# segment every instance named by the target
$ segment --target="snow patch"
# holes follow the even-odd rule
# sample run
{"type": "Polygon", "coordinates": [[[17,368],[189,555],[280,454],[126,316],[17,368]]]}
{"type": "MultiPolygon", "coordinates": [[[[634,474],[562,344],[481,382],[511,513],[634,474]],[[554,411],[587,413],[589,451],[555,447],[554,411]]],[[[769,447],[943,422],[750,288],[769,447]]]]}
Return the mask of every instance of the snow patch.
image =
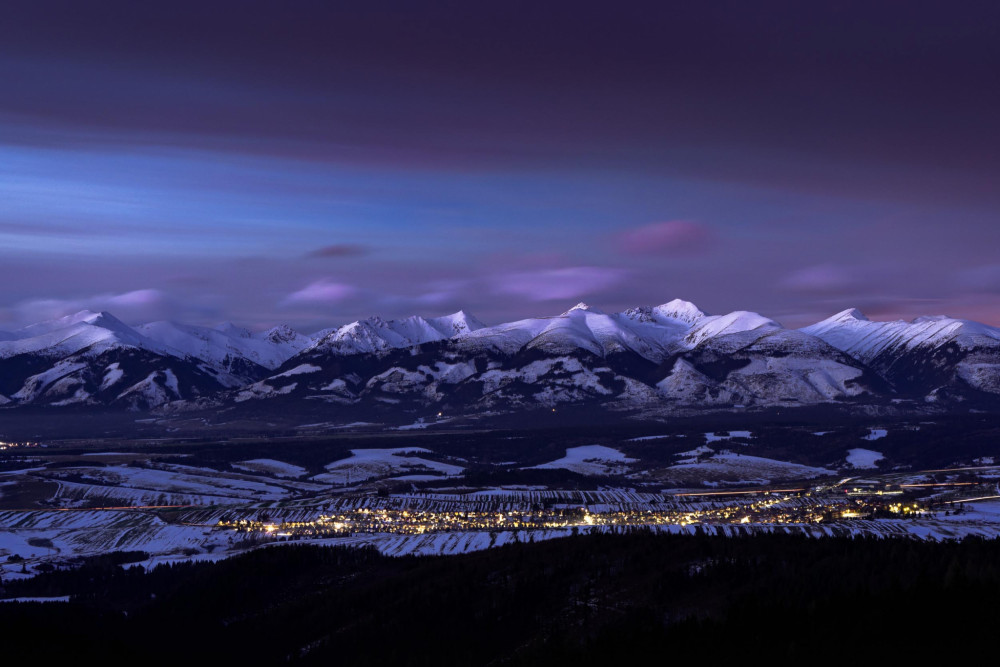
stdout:
{"type": "Polygon", "coordinates": [[[278,377],[289,377],[304,374],[314,373],[322,370],[322,368],[312,364],[301,364],[291,369],[271,377],[277,378],[278,377]]]}
{"type": "Polygon", "coordinates": [[[302,467],[277,460],[264,458],[247,460],[232,464],[232,467],[236,469],[254,473],[270,475],[286,478],[299,478],[305,475],[309,471],[302,467]]]}
{"type": "Polygon", "coordinates": [[[120,363],[116,362],[107,367],[100,387],[100,391],[104,391],[118,382],[122,379],[124,372],[120,367],[120,363]]]}
{"type": "Polygon", "coordinates": [[[719,441],[727,440],[735,438],[743,438],[748,439],[753,437],[751,431],[730,431],[723,435],[719,435],[715,433],[705,433],[704,435],[708,444],[719,441]]]}
{"type": "Polygon", "coordinates": [[[402,474],[418,474],[423,471],[436,472],[446,476],[461,475],[464,469],[459,466],[407,455],[411,454],[432,453],[430,450],[417,447],[406,447],[387,449],[359,449],[351,450],[352,457],[325,465],[327,472],[313,477],[314,481],[343,485],[355,483],[371,479],[402,474]]]}
{"type": "Polygon", "coordinates": [[[846,459],[851,466],[858,469],[869,469],[876,468],[878,461],[884,459],[884,455],[880,452],[861,448],[854,448],[849,450],[846,459]]]}
{"type": "Polygon", "coordinates": [[[623,474],[627,469],[627,464],[636,461],[618,450],[600,445],[591,445],[571,448],[566,449],[566,456],[560,459],[528,468],[529,469],[566,469],[583,475],[598,476],[613,474],[623,474]]]}

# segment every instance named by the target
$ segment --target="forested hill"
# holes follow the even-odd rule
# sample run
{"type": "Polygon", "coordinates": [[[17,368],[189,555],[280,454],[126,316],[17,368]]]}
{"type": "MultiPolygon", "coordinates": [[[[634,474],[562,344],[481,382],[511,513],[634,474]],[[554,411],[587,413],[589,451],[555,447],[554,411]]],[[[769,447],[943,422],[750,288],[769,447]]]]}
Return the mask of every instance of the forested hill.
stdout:
{"type": "Polygon", "coordinates": [[[702,665],[763,655],[773,661],[810,660],[834,650],[846,656],[863,651],[864,662],[907,660],[946,650],[953,660],[976,656],[1000,624],[1000,541],[967,540],[960,543],[818,539],[777,536],[742,538],[658,536],[642,531],[627,535],[597,535],[510,546],[462,556],[386,558],[373,551],[307,547],[259,550],[224,562],[162,566],[148,573],[119,566],[120,559],[102,558],[71,572],[54,572],[7,585],[3,597],[71,595],[71,603],[0,603],[5,658],[11,661],[95,660],[103,664],[278,664],[284,661],[344,665],[428,665],[639,664],[638,660],[698,660],[702,665]]]}

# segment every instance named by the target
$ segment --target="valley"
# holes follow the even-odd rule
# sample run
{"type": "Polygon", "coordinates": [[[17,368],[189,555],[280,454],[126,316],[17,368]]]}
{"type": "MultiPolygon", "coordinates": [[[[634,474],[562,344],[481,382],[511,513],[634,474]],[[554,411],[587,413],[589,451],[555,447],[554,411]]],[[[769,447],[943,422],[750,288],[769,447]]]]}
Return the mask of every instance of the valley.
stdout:
{"type": "Polygon", "coordinates": [[[17,578],[115,551],[143,552],[146,566],[188,560],[219,560],[250,549],[297,544],[371,546],[388,555],[425,554],[446,555],[586,533],[620,533],[635,530],[731,536],[777,533],[818,537],[871,536],[937,540],[1000,536],[1000,422],[985,415],[975,423],[957,419],[921,423],[881,421],[875,425],[831,425],[743,422],[743,427],[708,431],[704,421],[535,430],[461,430],[448,423],[411,431],[372,430],[372,425],[346,426],[332,435],[194,442],[184,439],[96,441],[82,440],[12,443],[0,453],[0,569],[6,578],[17,578]]]}

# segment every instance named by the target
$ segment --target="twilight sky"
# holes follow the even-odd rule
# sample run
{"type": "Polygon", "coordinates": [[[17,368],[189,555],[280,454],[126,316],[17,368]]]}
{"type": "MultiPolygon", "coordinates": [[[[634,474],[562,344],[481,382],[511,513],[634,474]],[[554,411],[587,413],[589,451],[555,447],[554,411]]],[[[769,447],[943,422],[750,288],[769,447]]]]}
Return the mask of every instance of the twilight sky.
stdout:
{"type": "Polygon", "coordinates": [[[711,313],[748,308],[798,327],[854,305],[877,319],[944,313],[1000,325],[1000,4],[993,2],[518,2],[341,2],[10,0],[0,5],[0,330],[88,308],[109,310],[128,322],[167,318],[209,324],[229,319],[258,328],[282,321],[307,331],[367,316],[438,315],[463,308],[486,322],[559,313],[582,299],[609,311],[685,297],[711,313]]]}

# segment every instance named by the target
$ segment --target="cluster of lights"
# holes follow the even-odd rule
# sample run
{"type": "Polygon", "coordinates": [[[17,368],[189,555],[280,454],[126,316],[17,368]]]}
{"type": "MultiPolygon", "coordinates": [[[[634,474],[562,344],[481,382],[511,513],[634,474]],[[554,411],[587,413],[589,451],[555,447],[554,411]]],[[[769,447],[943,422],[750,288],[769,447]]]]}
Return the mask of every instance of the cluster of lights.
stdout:
{"type": "Polygon", "coordinates": [[[892,503],[887,508],[891,513],[903,515],[922,515],[928,512],[924,509],[915,504],[892,503]]]}
{"type": "Polygon", "coordinates": [[[41,443],[35,442],[18,442],[0,441],[0,451],[18,448],[30,448],[39,447],[41,443]]]}
{"type": "Polygon", "coordinates": [[[760,524],[797,524],[870,517],[877,509],[886,509],[895,514],[914,516],[926,512],[915,504],[896,503],[887,505],[874,499],[854,498],[846,504],[841,496],[832,503],[813,498],[795,498],[791,496],[771,496],[728,505],[705,507],[677,506],[661,509],[640,509],[591,512],[587,507],[550,509],[441,511],[418,509],[360,508],[321,516],[309,521],[277,522],[257,519],[224,520],[217,523],[220,528],[285,537],[319,538],[364,533],[422,534],[453,531],[550,529],[589,526],[630,526],[760,524]]]}
{"type": "MultiPolygon", "coordinates": [[[[316,538],[383,533],[414,535],[429,533],[469,531],[561,529],[576,527],[613,526],[617,527],[758,524],[794,525],[867,519],[888,513],[903,518],[918,518],[933,513],[936,503],[956,503],[962,500],[942,501],[940,497],[922,500],[900,498],[899,488],[873,485],[853,486],[866,492],[846,495],[839,485],[808,490],[786,489],[750,496],[745,494],[727,501],[693,502],[676,498],[655,508],[621,508],[595,512],[586,507],[561,506],[541,508],[537,505],[516,508],[505,502],[503,508],[485,509],[478,503],[478,509],[425,509],[392,507],[343,509],[311,520],[279,522],[266,518],[240,518],[219,521],[216,527],[278,538],[316,538]]],[[[963,488],[963,496],[972,491],[963,488]]]]}

